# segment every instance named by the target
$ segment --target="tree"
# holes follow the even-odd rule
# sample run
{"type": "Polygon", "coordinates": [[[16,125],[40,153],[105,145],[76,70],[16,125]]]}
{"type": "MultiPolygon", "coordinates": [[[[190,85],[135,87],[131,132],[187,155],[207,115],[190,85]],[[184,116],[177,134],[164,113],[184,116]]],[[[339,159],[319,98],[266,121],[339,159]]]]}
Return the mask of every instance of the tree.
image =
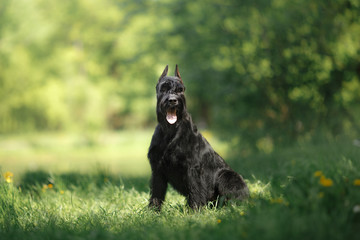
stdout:
{"type": "Polygon", "coordinates": [[[265,139],[269,144],[278,143],[286,143],[299,138],[313,135],[317,129],[328,129],[334,134],[346,131],[345,126],[351,126],[350,129],[358,128],[352,110],[355,103],[360,100],[359,68],[360,48],[358,43],[360,34],[359,6],[357,2],[344,0],[332,1],[293,1],[289,2],[277,0],[271,1],[220,1],[205,0],[201,1],[186,1],[182,4],[174,4],[174,19],[175,27],[171,34],[182,39],[181,45],[172,48],[176,58],[181,58],[185,69],[189,70],[188,84],[193,86],[192,99],[198,99],[195,112],[209,124],[232,136],[238,136],[253,145],[260,145],[265,139]]]}

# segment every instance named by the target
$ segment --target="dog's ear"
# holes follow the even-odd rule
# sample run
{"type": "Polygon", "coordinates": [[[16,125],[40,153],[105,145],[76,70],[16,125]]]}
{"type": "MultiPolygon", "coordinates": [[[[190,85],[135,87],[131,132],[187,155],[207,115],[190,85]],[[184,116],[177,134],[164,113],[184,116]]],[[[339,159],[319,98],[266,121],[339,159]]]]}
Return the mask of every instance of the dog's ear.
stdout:
{"type": "Polygon", "coordinates": [[[159,79],[159,82],[163,77],[167,76],[168,70],[168,66],[167,64],[164,70],[159,79]]]}
{"type": "Polygon", "coordinates": [[[183,82],[179,72],[178,65],[176,64],[175,72],[175,76],[179,78],[181,82],[182,84],[183,82]]]}

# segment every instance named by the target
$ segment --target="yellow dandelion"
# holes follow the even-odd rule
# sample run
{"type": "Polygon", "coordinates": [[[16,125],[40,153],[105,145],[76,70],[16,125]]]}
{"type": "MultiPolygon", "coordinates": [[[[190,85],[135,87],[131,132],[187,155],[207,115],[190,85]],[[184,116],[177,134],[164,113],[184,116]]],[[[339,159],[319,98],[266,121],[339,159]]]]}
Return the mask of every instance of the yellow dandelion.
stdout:
{"type": "Polygon", "coordinates": [[[48,185],[44,184],[42,188],[42,192],[44,192],[49,188],[48,185]]]}
{"type": "Polygon", "coordinates": [[[331,179],[324,177],[326,176],[321,176],[319,182],[322,186],[327,187],[329,187],[333,185],[333,181],[331,179]]]}
{"type": "Polygon", "coordinates": [[[64,191],[62,190],[61,189],[60,194],[64,194],[64,191]]]}
{"type": "Polygon", "coordinates": [[[360,179],[356,179],[353,181],[353,185],[356,186],[360,186],[360,179]]]}
{"type": "Polygon", "coordinates": [[[217,219],[217,223],[220,224],[221,223],[221,219],[217,219]]]}
{"type": "Polygon", "coordinates": [[[52,185],[51,183],[46,186],[50,189],[54,188],[53,187],[53,183],[52,185]]]}
{"type": "Polygon", "coordinates": [[[5,172],[4,177],[6,182],[8,183],[12,183],[13,181],[13,173],[8,171],[9,172],[5,172]]]}
{"type": "Polygon", "coordinates": [[[323,176],[323,175],[322,171],[317,171],[314,173],[314,177],[319,177],[323,176]]]}

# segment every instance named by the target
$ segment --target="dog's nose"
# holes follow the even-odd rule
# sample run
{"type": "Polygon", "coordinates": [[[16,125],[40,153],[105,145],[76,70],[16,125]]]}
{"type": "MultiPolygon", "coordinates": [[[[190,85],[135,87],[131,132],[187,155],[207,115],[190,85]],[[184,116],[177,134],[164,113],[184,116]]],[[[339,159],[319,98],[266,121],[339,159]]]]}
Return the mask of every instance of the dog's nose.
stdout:
{"type": "Polygon", "coordinates": [[[175,105],[179,102],[178,101],[175,97],[170,97],[169,100],[168,100],[171,105],[175,105]]]}

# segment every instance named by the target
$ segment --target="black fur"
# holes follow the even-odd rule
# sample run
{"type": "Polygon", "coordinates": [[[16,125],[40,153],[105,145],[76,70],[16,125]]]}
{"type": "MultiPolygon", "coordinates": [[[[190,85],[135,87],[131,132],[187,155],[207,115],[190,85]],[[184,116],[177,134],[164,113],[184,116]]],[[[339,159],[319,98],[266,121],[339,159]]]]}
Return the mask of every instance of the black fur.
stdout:
{"type": "Polygon", "coordinates": [[[249,191],[246,184],[241,176],[230,168],[220,156],[215,152],[207,141],[198,131],[186,109],[186,104],[184,92],[185,88],[178,70],[178,66],[176,64],[175,77],[167,76],[168,68],[167,65],[156,86],[157,100],[157,107],[156,109],[158,124],[153,135],[148,154],[152,170],[151,187],[151,195],[149,203],[150,207],[160,210],[166,194],[168,182],[176,189],[176,190],[187,198],[188,203],[191,208],[198,208],[206,204],[210,201],[216,201],[219,197],[240,199],[241,200],[249,197],[249,191]]]}

